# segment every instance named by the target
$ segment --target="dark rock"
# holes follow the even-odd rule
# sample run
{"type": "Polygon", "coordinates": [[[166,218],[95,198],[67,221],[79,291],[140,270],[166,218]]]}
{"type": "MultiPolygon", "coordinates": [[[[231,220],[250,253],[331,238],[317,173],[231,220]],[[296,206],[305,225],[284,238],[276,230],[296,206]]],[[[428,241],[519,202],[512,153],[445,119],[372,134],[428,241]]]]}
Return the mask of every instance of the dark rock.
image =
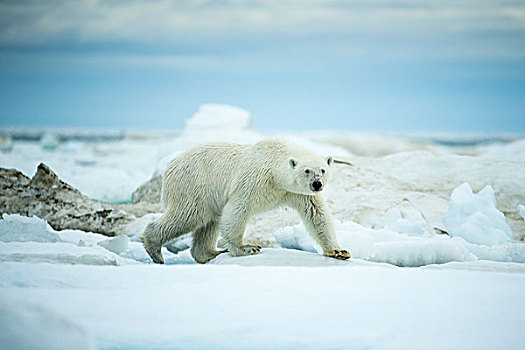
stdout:
{"type": "Polygon", "coordinates": [[[132,203],[146,202],[151,203],[160,203],[161,196],[162,180],[162,175],[156,175],[136,189],[132,194],[132,203]]]}
{"type": "MultiPolygon", "coordinates": [[[[76,229],[113,236],[120,232],[122,226],[136,219],[134,215],[124,210],[127,206],[121,205],[114,205],[94,200],[82,195],[77,189],[62,181],[58,177],[49,167],[41,163],[32,180],[17,170],[0,168],[0,213],[17,214],[28,216],[36,216],[46,220],[55,230],[76,229]]],[[[141,206],[136,212],[147,213],[147,209],[141,206]]],[[[150,212],[155,211],[159,208],[153,207],[150,212]]]]}

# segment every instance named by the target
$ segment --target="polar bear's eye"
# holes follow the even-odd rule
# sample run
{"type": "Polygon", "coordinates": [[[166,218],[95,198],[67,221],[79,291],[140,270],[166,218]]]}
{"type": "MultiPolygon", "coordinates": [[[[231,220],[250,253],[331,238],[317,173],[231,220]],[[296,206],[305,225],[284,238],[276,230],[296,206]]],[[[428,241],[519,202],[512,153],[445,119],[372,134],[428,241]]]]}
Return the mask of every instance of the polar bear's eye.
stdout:
{"type": "Polygon", "coordinates": [[[325,174],[326,170],[325,172],[325,169],[321,169],[322,174],[325,174]]]}
{"type": "Polygon", "coordinates": [[[307,168],[305,171],[305,174],[309,174],[310,172],[309,168],[308,170],[307,168]]]}

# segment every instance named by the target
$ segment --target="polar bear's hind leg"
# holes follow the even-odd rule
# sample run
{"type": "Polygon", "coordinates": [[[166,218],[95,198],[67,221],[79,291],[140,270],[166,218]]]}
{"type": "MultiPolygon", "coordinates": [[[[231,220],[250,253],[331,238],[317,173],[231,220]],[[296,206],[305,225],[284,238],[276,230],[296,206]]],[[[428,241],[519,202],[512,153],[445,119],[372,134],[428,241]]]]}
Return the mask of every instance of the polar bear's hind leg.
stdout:
{"type": "Polygon", "coordinates": [[[181,228],[177,221],[167,212],[158,219],[148,224],[141,238],[145,249],[148,254],[155,263],[163,264],[164,262],[161,251],[163,244],[192,230],[190,229],[181,228]]]}
{"type": "Polygon", "coordinates": [[[158,227],[155,222],[150,222],[147,226],[144,233],[141,238],[145,249],[148,254],[154,263],[163,264],[164,262],[161,251],[162,246],[155,237],[159,236],[157,235],[158,227]]]}

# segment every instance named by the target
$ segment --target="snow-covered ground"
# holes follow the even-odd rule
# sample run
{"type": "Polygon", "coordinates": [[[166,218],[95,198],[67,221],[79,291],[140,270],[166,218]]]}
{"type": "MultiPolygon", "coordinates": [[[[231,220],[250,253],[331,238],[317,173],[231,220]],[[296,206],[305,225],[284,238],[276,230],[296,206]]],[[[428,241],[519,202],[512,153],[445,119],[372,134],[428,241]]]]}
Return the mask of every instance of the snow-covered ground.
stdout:
{"type": "MultiPolygon", "coordinates": [[[[61,327],[46,324],[50,334],[44,336],[73,342],[72,337],[79,338],[78,344],[84,343],[77,333],[90,335],[98,347],[110,349],[431,349],[523,349],[523,340],[525,275],[523,269],[514,270],[514,264],[504,264],[498,272],[451,269],[407,269],[367,263],[357,260],[326,267],[324,258],[312,254],[263,251],[260,256],[240,259],[251,266],[222,265],[160,266],[147,265],[112,267],[18,263],[4,263],[0,272],[2,300],[2,330],[29,309],[43,319],[47,314],[54,314],[80,329],[72,334],[61,327]],[[265,266],[264,262],[289,260],[305,266],[265,266]]],[[[30,339],[11,339],[3,344],[30,342],[35,330],[43,326],[34,320],[22,335],[30,339]]],[[[232,263],[234,259],[225,256],[224,263],[232,263]]]]}
{"type": "Polygon", "coordinates": [[[5,129],[3,135],[9,147],[0,147],[0,166],[18,169],[31,177],[40,161],[47,163],[61,178],[92,198],[113,202],[128,202],[134,189],[164,168],[169,160],[194,144],[207,141],[254,142],[268,135],[285,137],[317,153],[353,163],[334,165],[334,176],[324,194],[333,214],[339,242],[352,253],[352,260],[341,261],[323,257],[294,212],[285,208],[256,216],[248,224],[247,237],[265,246],[260,255],[236,258],[223,254],[205,265],[195,265],[187,249],[192,240],[188,237],[177,243],[178,255],[163,249],[166,266],[152,265],[138,238],[147,223],[161,214],[149,214],[127,225],[126,234],[113,238],[76,230],[55,231],[44,220],[3,214],[0,224],[0,343],[4,348],[59,349],[418,349],[426,348],[485,349],[520,349],[524,347],[525,297],[525,137],[509,136],[499,139],[491,135],[389,135],[352,133],[339,131],[268,132],[252,129],[253,121],[248,111],[232,106],[204,105],[190,118],[181,132],[103,132],[101,137],[90,137],[95,131],[5,129]],[[35,135],[44,135],[36,142],[35,135]]]}

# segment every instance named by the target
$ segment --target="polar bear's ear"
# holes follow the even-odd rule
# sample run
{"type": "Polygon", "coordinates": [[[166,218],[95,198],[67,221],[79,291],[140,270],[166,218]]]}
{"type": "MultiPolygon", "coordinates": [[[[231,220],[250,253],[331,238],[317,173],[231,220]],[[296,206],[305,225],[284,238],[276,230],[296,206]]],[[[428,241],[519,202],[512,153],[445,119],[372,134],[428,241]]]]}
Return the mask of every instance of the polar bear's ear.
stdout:
{"type": "Polygon", "coordinates": [[[333,158],[334,157],[330,156],[326,158],[326,163],[327,161],[328,166],[331,166],[333,162],[333,158]]]}
{"type": "Polygon", "coordinates": [[[294,158],[289,158],[289,164],[291,168],[295,168],[297,165],[297,160],[294,158]]]}

